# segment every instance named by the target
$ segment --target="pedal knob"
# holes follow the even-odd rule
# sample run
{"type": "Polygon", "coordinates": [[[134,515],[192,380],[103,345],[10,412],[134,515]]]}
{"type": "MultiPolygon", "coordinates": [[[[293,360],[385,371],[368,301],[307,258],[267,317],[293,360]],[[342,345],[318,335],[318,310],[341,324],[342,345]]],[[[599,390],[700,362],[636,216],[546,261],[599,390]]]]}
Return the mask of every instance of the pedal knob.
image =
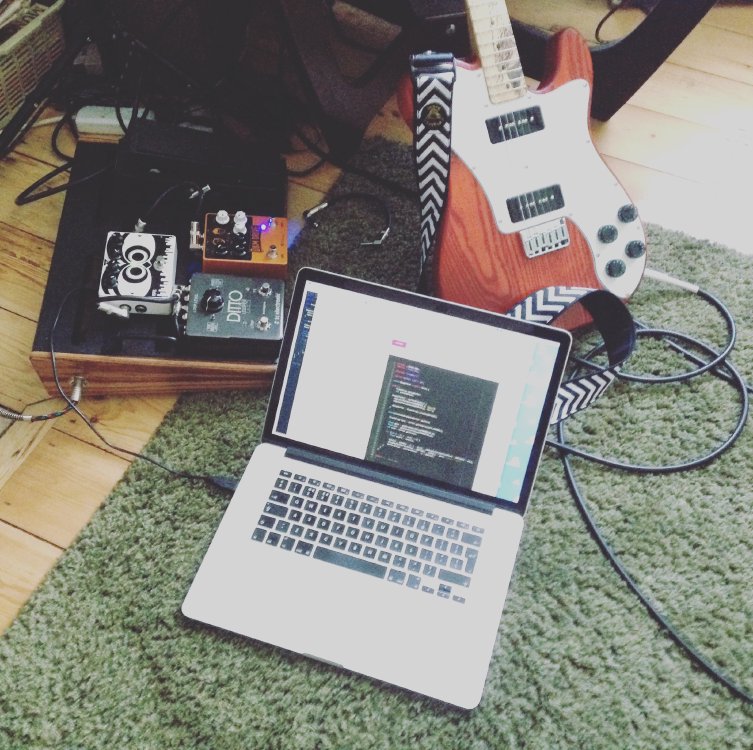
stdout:
{"type": "Polygon", "coordinates": [[[257,328],[263,331],[269,329],[271,324],[269,318],[266,316],[261,316],[257,322],[257,328]]]}
{"type": "Polygon", "coordinates": [[[626,265],[624,261],[617,259],[613,259],[606,264],[606,272],[609,277],[616,278],[622,276],[626,270],[626,265]]]}
{"type": "Polygon", "coordinates": [[[215,313],[220,311],[224,304],[224,300],[222,294],[218,288],[210,288],[205,291],[201,301],[201,306],[206,313],[215,313]]]}
{"type": "Polygon", "coordinates": [[[633,258],[638,258],[644,255],[646,249],[645,245],[642,241],[638,240],[633,240],[628,243],[625,248],[625,252],[628,257],[633,258]]]}
{"type": "Polygon", "coordinates": [[[224,225],[230,222],[230,216],[226,210],[223,209],[218,211],[216,215],[215,220],[218,225],[224,225]]]}
{"type": "Polygon", "coordinates": [[[618,233],[617,227],[613,225],[609,224],[603,226],[599,228],[598,233],[598,237],[601,242],[606,243],[612,243],[617,239],[618,233]]]}
{"type": "Polygon", "coordinates": [[[637,218],[638,214],[636,206],[633,204],[626,204],[621,207],[618,212],[618,217],[620,221],[624,223],[628,223],[633,221],[637,218]]]}
{"type": "Polygon", "coordinates": [[[247,230],[246,227],[248,220],[247,215],[242,211],[237,211],[233,218],[234,223],[233,232],[237,235],[245,235],[247,230]]]}

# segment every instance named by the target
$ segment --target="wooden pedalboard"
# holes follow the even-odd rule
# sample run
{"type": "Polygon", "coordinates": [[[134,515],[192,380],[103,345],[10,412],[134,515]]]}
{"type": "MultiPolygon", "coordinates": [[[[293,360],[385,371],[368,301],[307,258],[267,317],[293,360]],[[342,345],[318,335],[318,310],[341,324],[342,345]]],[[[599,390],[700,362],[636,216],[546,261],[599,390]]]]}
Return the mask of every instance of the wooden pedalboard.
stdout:
{"type": "MultiPolygon", "coordinates": [[[[86,395],[158,395],[191,391],[269,388],[275,369],[274,361],[229,361],[178,354],[175,348],[175,331],[172,315],[134,315],[126,327],[121,319],[97,311],[97,286],[108,230],[131,230],[134,222],[165,188],[164,182],[145,186],[142,181],[131,184],[112,169],[106,169],[101,177],[86,181],[67,193],[30,360],[49,394],[58,395],[53,369],[53,353],[61,385],[67,393],[74,375],[86,378],[86,395]]],[[[186,284],[193,273],[200,271],[202,258],[188,250],[191,205],[188,201],[176,209],[174,203],[158,214],[146,231],[176,235],[178,243],[177,284],[186,284]]],[[[285,215],[284,194],[280,203],[275,174],[271,174],[269,184],[258,190],[239,187],[215,193],[214,199],[221,204],[256,206],[255,213],[271,216],[285,215]]],[[[79,143],[70,179],[75,181],[115,163],[117,145],[97,143],[79,143]]],[[[219,209],[210,202],[206,211],[219,209]]]]}

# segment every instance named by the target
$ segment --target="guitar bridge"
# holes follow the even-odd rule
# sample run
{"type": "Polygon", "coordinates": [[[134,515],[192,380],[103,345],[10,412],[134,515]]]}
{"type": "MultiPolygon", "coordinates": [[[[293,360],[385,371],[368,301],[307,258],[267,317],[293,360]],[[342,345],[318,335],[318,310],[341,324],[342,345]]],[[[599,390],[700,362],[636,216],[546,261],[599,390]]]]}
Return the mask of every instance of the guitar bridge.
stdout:
{"type": "Polygon", "coordinates": [[[532,258],[550,252],[561,249],[569,245],[570,241],[566,223],[563,217],[520,232],[521,238],[526,256],[532,258]]]}

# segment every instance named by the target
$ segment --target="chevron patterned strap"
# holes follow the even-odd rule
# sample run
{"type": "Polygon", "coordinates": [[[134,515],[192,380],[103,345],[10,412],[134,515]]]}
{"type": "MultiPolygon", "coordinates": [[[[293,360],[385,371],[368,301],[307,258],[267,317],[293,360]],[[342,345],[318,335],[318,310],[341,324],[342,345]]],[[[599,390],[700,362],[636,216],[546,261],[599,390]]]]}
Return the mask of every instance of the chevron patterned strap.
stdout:
{"type": "Polygon", "coordinates": [[[414,155],[417,171],[421,219],[419,291],[431,292],[431,265],[435,239],[443,211],[447,193],[451,151],[451,119],[452,91],[455,78],[455,63],[451,53],[427,52],[410,56],[410,60],[414,89],[414,155]]]}
{"type": "Polygon", "coordinates": [[[605,290],[562,286],[554,286],[541,289],[524,299],[507,313],[512,317],[528,321],[548,324],[572,305],[579,302],[586,308],[603,338],[609,363],[605,369],[567,381],[561,385],[557,395],[550,423],[554,424],[586,408],[598,398],[615,379],[621,366],[633,350],[636,336],[634,322],[626,306],[617,296],[605,290]]]}

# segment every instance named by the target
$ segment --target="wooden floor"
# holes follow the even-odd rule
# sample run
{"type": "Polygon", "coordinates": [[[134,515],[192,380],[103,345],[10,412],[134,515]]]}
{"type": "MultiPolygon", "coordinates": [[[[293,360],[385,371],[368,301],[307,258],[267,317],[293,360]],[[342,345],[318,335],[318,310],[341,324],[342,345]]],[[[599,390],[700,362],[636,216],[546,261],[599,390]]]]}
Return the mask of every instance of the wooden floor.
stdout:
{"type": "MultiPolygon", "coordinates": [[[[644,219],[751,253],[751,175],[753,171],[753,5],[722,4],[714,9],[640,91],[607,123],[592,123],[595,143],[634,201],[644,219]]],[[[57,420],[30,424],[0,420],[0,633],[10,624],[20,608],[118,481],[129,461],[108,451],[79,420],[67,416],[57,420]]],[[[0,164],[0,392],[0,404],[11,409],[39,412],[55,408],[60,402],[48,398],[28,360],[63,199],[60,195],[19,208],[13,200],[22,189],[59,162],[49,149],[50,128],[36,127],[10,157],[0,164]]],[[[114,443],[137,451],[144,444],[175,401],[173,396],[91,399],[84,397],[82,408],[114,443]]],[[[507,3],[513,17],[548,28],[574,24],[590,40],[598,19],[606,12],[606,0],[541,1],[534,3],[518,0],[507,3]]],[[[290,181],[290,218],[300,220],[302,209],[314,205],[337,177],[335,168],[326,167],[307,178],[290,181]]],[[[392,101],[375,118],[370,131],[408,142],[411,135],[398,116],[392,101]]],[[[638,10],[622,10],[604,27],[604,35],[615,38],[641,20],[638,10]]]]}

